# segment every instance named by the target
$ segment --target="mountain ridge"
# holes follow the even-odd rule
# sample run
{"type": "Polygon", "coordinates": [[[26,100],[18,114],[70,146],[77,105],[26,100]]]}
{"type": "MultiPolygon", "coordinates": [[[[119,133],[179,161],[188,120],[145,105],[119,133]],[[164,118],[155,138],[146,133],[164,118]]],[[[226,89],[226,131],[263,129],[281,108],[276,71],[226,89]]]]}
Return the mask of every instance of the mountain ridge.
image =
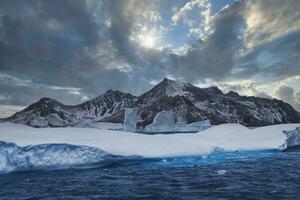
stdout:
{"type": "Polygon", "coordinates": [[[138,96],[116,90],[108,90],[104,93],[92,99],[77,105],[65,105],[53,99],[44,97],[35,103],[7,118],[1,120],[24,124],[34,127],[56,127],[75,126],[80,123],[85,122],[109,122],[122,123],[124,119],[124,110],[127,108],[134,108],[141,117],[138,126],[143,127],[151,123],[158,112],[165,110],[172,111],[177,122],[191,123],[197,121],[209,119],[212,124],[233,123],[240,123],[247,126],[261,126],[285,123],[300,123],[300,113],[295,110],[292,106],[280,100],[263,98],[250,96],[242,96],[232,90],[225,94],[217,87],[201,88],[195,86],[189,83],[183,83],[165,78],[150,90],[138,96]]]}

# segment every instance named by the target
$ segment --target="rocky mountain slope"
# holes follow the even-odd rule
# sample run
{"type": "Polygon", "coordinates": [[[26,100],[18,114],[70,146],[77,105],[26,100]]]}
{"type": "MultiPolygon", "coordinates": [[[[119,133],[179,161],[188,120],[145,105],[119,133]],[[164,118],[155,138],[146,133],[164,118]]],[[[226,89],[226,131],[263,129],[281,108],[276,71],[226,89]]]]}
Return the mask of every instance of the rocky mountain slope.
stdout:
{"type": "Polygon", "coordinates": [[[132,106],[135,101],[136,97],[130,94],[117,91],[109,90],[101,95],[95,98],[78,105],[71,106],[65,105],[55,100],[48,98],[43,98],[19,112],[3,120],[7,121],[24,124],[34,127],[58,127],[73,126],[87,122],[109,121],[110,122],[122,122],[125,108],[132,106]]]}
{"type": "Polygon", "coordinates": [[[288,104],[280,100],[255,97],[240,96],[238,93],[232,91],[226,94],[216,87],[204,88],[199,88],[191,84],[178,82],[169,79],[165,79],[149,91],[137,97],[127,93],[109,90],[105,93],[91,100],[85,102],[79,105],[71,106],[64,105],[52,99],[44,98],[21,111],[4,120],[7,121],[25,124],[35,127],[54,127],[73,126],[86,121],[99,122],[97,121],[112,122],[123,122],[125,108],[134,108],[140,114],[141,119],[138,125],[143,127],[151,123],[158,112],[165,110],[171,111],[174,115],[177,122],[183,122],[190,123],[202,120],[209,119],[212,124],[231,123],[240,123],[247,126],[261,126],[284,123],[300,123],[300,114],[288,104]]]}
{"type": "Polygon", "coordinates": [[[209,119],[212,124],[231,123],[240,123],[247,126],[261,126],[284,123],[300,123],[300,114],[289,105],[280,100],[255,97],[240,96],[238,93],[231,91],[229,93],[225,94],[216,87],[204,88],[199,88],[190,84],[180,83],[169,79],[165,79],[152,89],[139,97],[136,106],[143,120],[140,124],[140,126],[144,126],[152,122],[152,120],[157,113],[163,110],[167,110],[172,111],[175,115],[177,120],[180,121],[189,123],[202,120],[209,119]]]}

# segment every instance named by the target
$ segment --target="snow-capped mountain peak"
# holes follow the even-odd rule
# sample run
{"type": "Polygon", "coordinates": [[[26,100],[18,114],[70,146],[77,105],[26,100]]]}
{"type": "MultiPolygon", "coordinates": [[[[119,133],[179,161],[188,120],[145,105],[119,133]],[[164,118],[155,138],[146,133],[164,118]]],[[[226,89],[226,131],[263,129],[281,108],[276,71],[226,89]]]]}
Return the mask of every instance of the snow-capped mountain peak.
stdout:
{"type": "Polygon", "coordinates": [[[191,84],[181,82],[172,80],[167,78],[164,78],[164,79],[152,88],[152,89],[138,97],[139,101],[144,101],[141,103],[147,103],[151,102],[157,98],[159,97],[168,96],[168,97],[183,96],[188,95],[187,87],[191,86],[191,84]]]}

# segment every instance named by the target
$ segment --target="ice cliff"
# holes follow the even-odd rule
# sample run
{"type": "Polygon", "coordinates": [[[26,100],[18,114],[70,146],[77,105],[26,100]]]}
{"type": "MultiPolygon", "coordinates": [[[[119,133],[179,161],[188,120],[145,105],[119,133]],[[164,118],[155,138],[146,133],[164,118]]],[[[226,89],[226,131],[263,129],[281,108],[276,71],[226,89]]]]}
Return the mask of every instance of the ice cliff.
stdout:
{"type": "Polygon", "coordinates": [[[60,169],[74,167],[86,166],[92,164],[107,162],[115,157],[102,150],[98,148],[85,146],[78,146],[67,144],[48,144],[32,145],[21,147],[13,143],[6,142],[0,141],[0,173],[15,171],[35,169],[60,169]]]}

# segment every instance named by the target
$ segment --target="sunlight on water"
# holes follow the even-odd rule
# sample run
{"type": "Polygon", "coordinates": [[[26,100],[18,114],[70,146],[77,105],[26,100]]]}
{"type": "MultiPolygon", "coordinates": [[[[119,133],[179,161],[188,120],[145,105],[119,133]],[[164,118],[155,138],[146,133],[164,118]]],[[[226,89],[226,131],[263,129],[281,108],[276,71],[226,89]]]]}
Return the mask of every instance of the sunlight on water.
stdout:
{"type": "Polygon", "coordinates": [[[281,153],[279,150],[263,150],[261,151],[238,151],[232,152],[216,151],[216,152],[209,155],[198,156],[180,157],[162,158],[144,159],[144,165],[148,167],[166,166],[167,167],[178,167],[193,166],[209,164],[214,164],[227,162],[248,160],[261,158],[265,157],[274,156],[281,153]]]}

